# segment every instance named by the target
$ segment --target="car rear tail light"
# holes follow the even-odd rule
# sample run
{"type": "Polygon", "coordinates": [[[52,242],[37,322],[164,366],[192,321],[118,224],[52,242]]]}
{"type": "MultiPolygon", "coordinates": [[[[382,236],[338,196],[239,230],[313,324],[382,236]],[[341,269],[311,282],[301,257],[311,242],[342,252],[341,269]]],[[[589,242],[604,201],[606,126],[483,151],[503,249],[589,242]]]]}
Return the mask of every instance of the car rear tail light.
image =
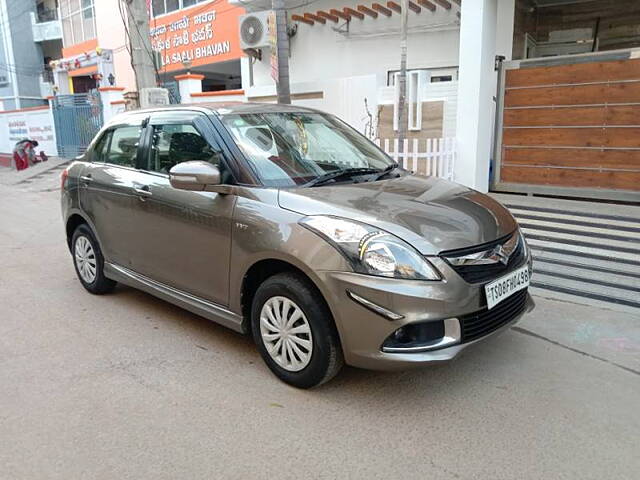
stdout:
{"type": "Polygon", "coordinates": [[[68,176],[68,168],[66,168],[62,171],[61,176],[61,190],[64,190],[65,186],[68,176]]]}

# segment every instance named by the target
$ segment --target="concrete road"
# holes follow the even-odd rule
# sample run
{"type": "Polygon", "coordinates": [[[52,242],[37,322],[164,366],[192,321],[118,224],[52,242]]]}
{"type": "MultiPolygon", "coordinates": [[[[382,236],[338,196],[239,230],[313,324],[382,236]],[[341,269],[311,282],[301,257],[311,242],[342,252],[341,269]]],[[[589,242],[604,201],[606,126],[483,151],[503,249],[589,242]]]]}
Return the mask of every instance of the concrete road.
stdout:
{"type": "Polygon", "coordinates": [[[640,315],[537,298],[538,309],[515,328],[477,347],[449,365],[400,373],[379,373],[347,368],[329,384],[311,391],[298,391],[279,382],[263,364],[251,340],[148,295],[123,286],[109,296],[91,296],[78,283],[65,245],[59,211],[56,172],[27,183],[0,182],[0,479],[250,479],[322,478],[499,479],[636,479],[640,470],[640,315]]]}

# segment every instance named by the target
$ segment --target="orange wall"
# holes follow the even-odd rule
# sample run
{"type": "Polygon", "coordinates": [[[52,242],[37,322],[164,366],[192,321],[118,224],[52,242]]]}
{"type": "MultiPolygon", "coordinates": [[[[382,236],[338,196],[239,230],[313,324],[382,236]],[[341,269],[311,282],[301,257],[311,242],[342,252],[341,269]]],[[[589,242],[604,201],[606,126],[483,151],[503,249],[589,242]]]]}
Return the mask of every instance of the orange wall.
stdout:
{"type": "Polygon", "coordinates": [[[92,39],[87,41],[69,46],[62,49],[62,54],[63,58],[73,57],[91,51],[95,50],[98,45],[97,39],[92,39]]]}

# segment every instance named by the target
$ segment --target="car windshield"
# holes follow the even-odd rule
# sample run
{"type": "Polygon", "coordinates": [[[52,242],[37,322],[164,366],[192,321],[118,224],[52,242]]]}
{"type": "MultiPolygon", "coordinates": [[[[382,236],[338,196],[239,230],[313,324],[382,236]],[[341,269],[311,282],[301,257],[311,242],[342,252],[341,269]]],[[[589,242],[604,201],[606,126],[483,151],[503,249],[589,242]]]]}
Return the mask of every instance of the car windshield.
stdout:
{"type": "Polygon", "coordinates": [[[232,134],[258,176],[265,186],[280,187],[320,184],[320,180],[341,181],[348,181],[356,175],[375,174],[391,167],[393,161],[373,144],[353,129],[331,115],[312,112],[282,112],[278,113],[229,114],[222,116],[222,121],[232,134]]]}

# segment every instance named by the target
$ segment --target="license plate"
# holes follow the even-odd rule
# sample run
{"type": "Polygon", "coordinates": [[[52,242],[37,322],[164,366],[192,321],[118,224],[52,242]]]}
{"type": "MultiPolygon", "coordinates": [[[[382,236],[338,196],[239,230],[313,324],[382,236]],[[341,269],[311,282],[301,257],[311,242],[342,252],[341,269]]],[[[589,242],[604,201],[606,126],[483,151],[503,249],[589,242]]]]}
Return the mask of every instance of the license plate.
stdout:
{"type": "Polygon", "coordinates": [[[530,282],[530,278],[528,266],[525,266],[506,275],[484,286],[487,300],[487,306],[489,310],[500,302],[517,292],[528,287],[530,282]]]}

